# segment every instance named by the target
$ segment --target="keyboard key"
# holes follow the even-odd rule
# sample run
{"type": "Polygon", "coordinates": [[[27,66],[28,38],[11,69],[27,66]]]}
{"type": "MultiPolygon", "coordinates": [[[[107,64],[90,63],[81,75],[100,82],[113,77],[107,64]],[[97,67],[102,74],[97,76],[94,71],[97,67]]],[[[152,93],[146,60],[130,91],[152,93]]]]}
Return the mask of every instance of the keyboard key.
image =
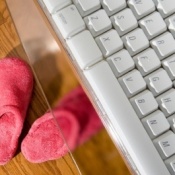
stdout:
{"type": "Polygon", "coordinates": [[[94,37],[95,37],[103,33],[112,28],[112,24],[109,18],[104,10],[100,10],[84,18],[86,24],[88,28],[91,32],[94,37]]]}
{"type": "Polygon", "coordinates": [[[168,130],[169,130],[170,126],[170,125],[162,112],[158,110],[159,111],[157,111],[142,119],[143,126],[144,126],[150,137],[152,139],[158,136],[168,130]]]}
{"type": "Polygon", "coordinates": [[[165,18],[175,12],[175,6],[174,5],[175,1],[173,0],[154,0],[154,1],[156,4],[158,10],[161,14],[163,18],[165,18]]]}
{"type": "Polygon", "coordinates": [[[104,57],[107,57],[122,49],[123,47],[123,42],[120,38],[116,30],[113,29],[109,31],[96,38],[96,41],[103,54],[104,57]]]}
{"type": "Polygon", "coordinates": [[[102,54],[96,43],[93,38],[89,31],[86,30],[82,32],[73,37],[68,40],[67,39],[67,43],[69,47],[72,52],[74,57],[79,65],[81,69],[84,69],[90,66],[103,59],[102,54]]]}
{"type": "Polygon", "coordinates": [[[162,62],[164,63],[162,64],[164,68],[165,68],[169,75],[172,80],[174,80],[175,78],[175,55],[173,55],[162,62]]]}
{"type": "Polygon", "coordinates": [[[50,14],[54,14],[55,13],[59,10],[71,4],[71,0],[43,0],[43,1],[47,8],[50,14]]]}
{"type": "Polygon", "coordinates": [[[124,0],[116,0],[118,1],[110,0],[101,0],[102,5],[106,12],[107,12],[108,16],[110,16],[116,13],[126,7],[126,1],[124,0]]]}
{"type": "Polygon", "coordinates": [[[149,40],[150,39],[151,39],[166,31],[167,29],[166,23],[164,21],[161,16],[158,12],[155,12],[141,20],[139,23],[141,27],[145,33],[149,40]],[[158,26],[160,27],[157,27],[158,26]]]}
{"type": "Polygon", "coordinates": [[[138,23],[136,19],[131,10],[127,8],[127,9],[124,10],[111,17],[111,20],[115,29],[116,29],[120,36],[121,36],[129,32],[134,29],[138,26],[138,23]]]}
{"type": "Polygon", "coordinates": [[[167,117],[173,114],[174,112],[175,114],[175,89],[172,89],[167,92],[163,94],[158,97],[157,96],[157,101],[159,105],[159,106],[165,115],[167,117]]]}
{"type": "Polygon", "coordinates": [[[142,52],[134,57],[134,60],[138,69],[141,73],[144,76],[150,73],[155,70],[161,66],[161,63],[158,57],[153,49],[150,48],[142,52]]]}
{"type": "Polygon", "coordinates": [[[82,18],[74,5],[70,5],[57,13],[53,15],[52,16],[54,21],[56,25],[60,31],[64,38],[68,38],[76,34],[85,29],[85,24],[82,18]],[[77,20],[74,20],[75,19],[77,20]]]}
{"type": "Polygon", "coordinates": [[[167,118],[168,121],[170,125],[172,131],[175,133],[175,114],[167,118]]]}
{"type": "Polygon", "coordinates": [[[174,153],[175,155],[175,134],[171,131],[169,131],[164,134],[160,136],[154,140],[153,141],[153,142],[159,153],[163,160],[164,159],[165,159],[173,155],[174,153]]]}
{"type": "Polygon", "coordinates": [[[130,101],[137,114],[140,117],[138,118],[142,118],[153,112],[158,109],[158,105],[155,99],[150,91],[147,90],[130,99],[130,101]]]}
{"type": "Polygon", "coordinates": [[[149,14],[155,10],[155,6],[152,0],[128,0],[128,4],[129,6],[132,10],[137,19],[140,19],[145,16],[149,14]]]}
{"type": "Polygon", "coordinates": [[[143,29],[137,29],[129,33],[123,37],[122,38],[124,42],[125,47],[126,47],[131,55],[132,56],[136,54],[149,47],[149,42],[147,38],[142,30],[143,29]]]}
{"type": "Polygon", "coordinates": [[[165,33],[156,38],[151,41],[151,44],[153,48],[156,52],[161,60],[165,58],[166,57],[170,56],[171,54],[175,53],[175,41],[172,35],[173,34],[171,34],[168,32],[165,33]]]}
{"type": "Polygon", "coordinates": [[[89,15],[91,13],[92,13],[97,10],[100,9],[101,6],[100,1],[101,0],[92,0],[94,1],[90,0],[73,0],[73,1],[80,13],[82,17],[89,15]]]}
{"type": "Polygon", "coordinates": [[[165,160],[165,163],[168,169],[171,174],[171,175],[175,175],[175,155],[169,158],[170,159],[165,160]]]}
{"type": "Polygon", "coordinates": [[[167,24],[168,28],[175,39],[175,15],[173,15],[171,16],[165,20],[166,24],[167,24]]]}
{"type": "Polygon", "coordinates": [[[130,97],[137,94],[138,93],[145,89],[146,89],[146,84],[144,80],[139,71],[135,70],[132,71],[123,76],[119,78],[119,82],[121,85],[127,96],[130,97]]]}
{"type": "Polygon", "coordinates": [[[117,53],[107,58],[107,60],[113,72],[117,78],[133,69],[134,69],[135,65],[133,60],[129,54],[127,50],[122,50],[117,53]]]}
{"type": "Polygon", "coordinates": [[[145,81],[146,81],[149,88],[152,92],[154,96],[156,96],[164,92],[172,87],[172,82],[167,73],[164,69],[161,68],[156,71],[145,77],[145,81]]]}

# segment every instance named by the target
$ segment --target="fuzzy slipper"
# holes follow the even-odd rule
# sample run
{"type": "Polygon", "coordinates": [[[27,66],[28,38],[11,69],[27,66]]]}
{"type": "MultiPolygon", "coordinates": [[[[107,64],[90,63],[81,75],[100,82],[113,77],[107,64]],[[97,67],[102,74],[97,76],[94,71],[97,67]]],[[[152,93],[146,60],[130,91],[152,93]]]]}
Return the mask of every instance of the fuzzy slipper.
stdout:
{"type": "Polygon", "coordinates": [[[18,139],[21,133],[26,115],[26,113],[31,96],[33,87],[33,76],[30,67],[23,61],[19,59],[15,58],[8,58],[0,60],[0,117],[0,165],[3,165],[7,163],[14,155],[16,151],[18,143],[18,139]]]}
{"type": "MultiPolygon", "coordinates": [[[[54,116],[55,116],[58,123],[61,129],[65,139],[70,149],[70,150],[74,150],[78,145],[86,141],[93,135],[102,128],[102,124],[90,102],[86,95],[81,87],[80,87],[73,91],[64,98],[61,101],[57,107],[53,109],[54,116]]],[[[53,118],[51,113],[49,112],[35,121],[30,130],[28,134],[23,141],[21,146],[21,150],[26,159],[32,162],[37,163],[44,162],[44,161],[57,159],[64,155],[68,152],[68,149],[54,119],[53,118]]]]}
{"type": "Polygon", "coordinates": [[[103,126],[98,116],[98,115],[94,109],[94,108],[86,95],[82,87],[78,87],[62,99],[56,109],[59,110],[59,109],[63,109],[69,111],[75,115],[77,120],[78,120],[80,127],[79,137],[78,141],[78,145],[81,144],[85,142],[102,128],[103,126]]]}
{"type": "Polygon", "coordinates": [[[43,116],[36,120],[32,126],[28,134],[23,141],[21,146],[21,150],[26,159],[31,162],[36,163],[40,163],[49,160],[53,160],[58,158],[64,155],[68,152],[68,147],[64,139],[65,137],[66,140],[68,145],[71,150],[75,148],[76,146],[77,140],[78,138],[79,126],[74,116],[69,112],[62,110],[58,110],[60,111],[54,111],[54,115],[59,124],[60,127],[62,132],[59,130],[57,124],[53,118],[52,113],[47,113],[43,116]],[[64,134],[64,138],[62,134],[63,133],[64,134]]]}

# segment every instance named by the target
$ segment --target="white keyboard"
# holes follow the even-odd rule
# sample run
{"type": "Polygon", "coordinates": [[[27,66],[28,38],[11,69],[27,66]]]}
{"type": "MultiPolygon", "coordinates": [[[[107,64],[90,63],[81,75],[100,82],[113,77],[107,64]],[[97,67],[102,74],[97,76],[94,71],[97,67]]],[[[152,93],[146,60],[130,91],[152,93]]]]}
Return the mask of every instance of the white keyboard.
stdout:
{"type": "Polygon", "coordinates": [[[79,65],[77,70],[85,82],[90,86],[89,90],[100,110],[101,114],[101,118],[110,134],[115,144],[119,146],[130,165],[136,174],[147,175],[175,175],[175,38],[175,0],[74,0],[38,0],[52,25],[55,31],[70,55],[70,60],[75,66],[79,65]]]}

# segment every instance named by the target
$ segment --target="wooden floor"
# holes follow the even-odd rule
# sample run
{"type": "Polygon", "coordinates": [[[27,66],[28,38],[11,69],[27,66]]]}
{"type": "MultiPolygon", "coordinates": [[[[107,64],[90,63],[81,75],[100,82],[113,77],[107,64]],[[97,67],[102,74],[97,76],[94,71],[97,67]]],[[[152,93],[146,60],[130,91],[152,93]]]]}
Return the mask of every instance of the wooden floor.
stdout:
{"type": "MultiPolygon", "coordinates": [[[[83,175],[129,175],[128,169],[126,167],[118,152],[111,141],[104,128],[103,130],[96,135],[90,140],[84,144],[78,147],[73,153],[73,155],[83,175]]],[[[33,164],[27,161],[23,156],[20,151],[20,142],[19,147],[17,152],[15,156],[8,164],[4,166],[0,166],[0,175],[66,175],[79,174],[78,171],[69,154],[60,159],[39,164],[33,164]]],[[[27,61],[28,60],[22,47],[18,37],[16,33],[15,28],[11,19],[4,0],[0,0],[0,58],[9,57],[18,57],[22,58],[27,61]]],[[[55,104],[55,101],[60,99],[65,94],[78,85],[78,81],[77,80],[71,71],[68,64],[64,61],[64,69],[61,74],[62,83],[62,87],[57,87],[53,86],[53,82],[55,82],[54,76],[52,81],[49,82],[45,89],[46,90],[46,94],[52,104],[51,105],[55,104]]],[[[21,136],[20,140],[22,140],[28,131],[31,125],[35,120],[37,118],[46,112],[48,108],[41,91],[36,81],[35,85],[32,100],[28,112],[22,135],[21,136]]]]}

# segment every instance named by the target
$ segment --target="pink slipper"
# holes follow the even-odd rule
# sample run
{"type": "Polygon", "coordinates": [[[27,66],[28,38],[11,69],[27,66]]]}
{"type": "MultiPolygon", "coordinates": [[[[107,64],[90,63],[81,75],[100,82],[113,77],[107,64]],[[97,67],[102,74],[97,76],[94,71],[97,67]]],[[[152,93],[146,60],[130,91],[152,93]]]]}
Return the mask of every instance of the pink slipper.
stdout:
{"type": "Polygon", "coordinates": [[[32,126],[28,134],[23,141],[21,146],[21,150],[26,159],[31,162],[36,163],[40,163],[49,160],[53,160],[58,158],[64,155],[68,152],[68,148],[62,135],[63,132],[64,133],[64,137],[66,140],[68,145],[71,150],[75,148],[77,142],[79,129],[79,126],[76,119],[75,120],[75,116],[69,112],[62,110],[56,110],[58,111],[54,111],[54,115],[56,118],[62,131],[62,133],[60,131],[57,124],[53,118],[52,113],[47,113],[43,116],[36,120],[32,126]]]}
{"type": "MultiPolygon", "coordinates": [[[[70,149],[73,150],[80,144],[87,140],[98,131],[102,128],[102,124],[96,113],[89,100],[82,89],[83,88],[78,88],[73,91],[64,98],[57,107],[53,109],[54,114],[64,135],[64,137],[70,149]]],[[[26,137],[23,141],[21,146],[21,150],[26,159],[32,162],[39,163],[44,161],[57,159],[64,155],[68,152],[67,146],[65,144],[60,132],[57,128],[56,122],[52,117],[51,113],[47,113],[43,116],[35,121],[26,137]]]]}
{"type": "Polygon", "coordinates": [[[72,112],[76,117],[78,121],[80,126],[80,130],[79,135],[78,144],[81,144],[88,140],[91,137],[100,130],[103,126],[97,114],[88,98],[85,93],[82,87],[78,87],[62,99],[56,109],[63,109],[72,112]]]}
{"type": "Polygon", "coordinates": [[[19,59],[13,58],[8,58],[0,60],[0,165],[3,165],[7,163],[14,155],[16,151],[18,143],[18,139],[21,133],[29,102],[31,97],[33,85],[33,78],[32,73],[28,65],[23,61],[19,59]]]}

